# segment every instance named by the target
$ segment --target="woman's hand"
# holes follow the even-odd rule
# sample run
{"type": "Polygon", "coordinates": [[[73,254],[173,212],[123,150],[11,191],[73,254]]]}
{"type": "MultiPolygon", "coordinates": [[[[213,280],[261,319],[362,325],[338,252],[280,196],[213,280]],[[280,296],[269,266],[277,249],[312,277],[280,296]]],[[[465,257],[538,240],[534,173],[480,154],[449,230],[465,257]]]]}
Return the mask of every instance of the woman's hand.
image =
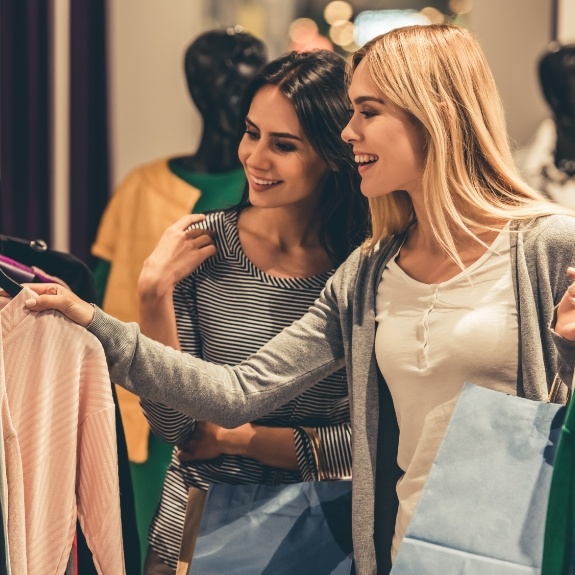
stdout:
{"type": "Polygon", "coordinates": [[[216,255],[216,248],[213,241],[214,233],[208,230],[198,229],[187,229],[192,225],[205,220],[205,216],[201,214],[190,214],[181,218],[174,224],[166,229],[153,251],[145,261],[138,282],[138,291],[140,298],[153,300],[171,294],[174,286],[181,280],[189,275],[202,263],[208,258],[216,255]]]}
{"type": "Polygon", "coordinates": [[[178,445],[177,457],[181,462],[212,459],[222,455],[237,455],[254,459],[265,465],[283,469],[298,470],[298,463],[295,448],[294,434],[292,428],[278,428],[255,425],[251,423],[244,424],[232,429],[224,428],[209,422],[197,422],[195,430],[188,440],[178,445]]]}
{"type": "Polygon", "coordinates": [[[192,436],[187,440],[177,446],[179,450],[177,454],[178,459],[183,462],[198,460],[206,460],[213,459],[225,453],[222,441],[222,437],[227,430],[215,424],[208,422],[197,422],[192,436]]]}
{"type": "MultiPolygon", "coordinates": [[[[557,319],[554,330],[557,334],[568,340],[575,341],[575,284],[573,282],[567,289],[557,309],[557,319]]],[[[575,268],[569,267],[567,269],[567,273],[571,280],[575,282],[575,268]]]]}
{"type": "Polygon", "coordinates": [[[93,306],[89,303],[85,302],[68,289],[58,284],[49,284],[29,283],[24,285],[36,293],[37,297],[29,299],[25,301],[25,307],[33,311],[42,311],[52,309],[59,311],[71,320],[85,327],[89,325],[93,319],[95,311],[93,306]]]}

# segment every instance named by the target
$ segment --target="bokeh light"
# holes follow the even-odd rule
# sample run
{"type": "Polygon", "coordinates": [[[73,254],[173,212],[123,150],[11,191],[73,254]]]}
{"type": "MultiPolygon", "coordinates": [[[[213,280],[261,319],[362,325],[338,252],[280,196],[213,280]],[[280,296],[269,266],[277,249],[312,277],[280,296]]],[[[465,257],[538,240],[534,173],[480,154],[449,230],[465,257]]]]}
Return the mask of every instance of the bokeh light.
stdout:
{"type": "Polygon", "coordinates": [[[432,7],[426,7],[422,9],[421,8],[420,13],[423,14],[433,24],[444,24],[446,16],[441,11],[436,8],[432,7]]]}
{"type": "Polygon", "coordinates": [[[365,11],[360,13],[355,19],[354,40],[357,45],[361,47],[370,40],[377,36],[399,27],[414,25],[428,25],[432,23],[430,19],[420,12],[415,10],[379,10],[375,11],[365,11]]]}
{"type": "Polygon", "coordinates": [[[332,25],[341,20],[350,20],[353,13],[353,8],[349,3],[341,0],[335,0],[328,3],[324,9],[323,16],[328,24],[332,25]]]}
{"type": "Polygon", "coordinates": [[[313,39],[319,33],[317,24],[311,18],[298,18],[292,22],[289,28],[289,37],[291,41],[296,44],[305,44],[313,39]]]}
{"type": "Polygon", "coordinates": [[[340,20],[333,23],[329,31],[329,36],[333,43],[339,46],[346,46],[350,44],[354,41],[354,24],[348,20],[340,20]]]}
{"type": "Polygon", "coordinates": [[[464,14],[468,14],[472,9],[472,0],[449,0],[449,7],[452,12],[459,15],[464,14]]]}

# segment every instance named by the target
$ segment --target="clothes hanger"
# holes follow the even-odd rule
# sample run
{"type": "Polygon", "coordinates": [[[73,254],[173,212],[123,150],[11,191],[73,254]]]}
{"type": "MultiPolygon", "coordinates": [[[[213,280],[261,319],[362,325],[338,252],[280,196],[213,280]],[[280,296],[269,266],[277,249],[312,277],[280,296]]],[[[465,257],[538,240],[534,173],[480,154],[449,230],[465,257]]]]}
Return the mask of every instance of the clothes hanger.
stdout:
{"type": "Polygon", "coordinates": [[[23,287],[4,272],[4,270],[0,268],[0,287],[5,291],[12,297],[14,297],[20,293],[23,287]]]}

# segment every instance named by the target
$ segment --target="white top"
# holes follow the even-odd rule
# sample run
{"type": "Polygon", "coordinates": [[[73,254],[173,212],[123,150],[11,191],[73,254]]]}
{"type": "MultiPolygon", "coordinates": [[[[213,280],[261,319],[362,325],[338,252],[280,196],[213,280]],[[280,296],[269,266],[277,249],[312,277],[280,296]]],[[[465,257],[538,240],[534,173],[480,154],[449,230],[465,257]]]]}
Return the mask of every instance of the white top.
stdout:
{"type": "Polygon", "coordinates": [[[517,387],[518,349],[518,318],[511,274],[509,233],[507,229],[500,233],[490,248],[473,264],[453,278],[438,284],[424,284],[413,279],[400,268],[395,258],[391,259],[383,272],[376,299],[376,330],[375,351],[378,365],[391,391],[400,430],[398,456],[398,463],[404,474],[398,483],[399,508],[392,554],[396,553],[418,499],[460,392],[465,381],[491,389],[515,395],[517,387]]]}

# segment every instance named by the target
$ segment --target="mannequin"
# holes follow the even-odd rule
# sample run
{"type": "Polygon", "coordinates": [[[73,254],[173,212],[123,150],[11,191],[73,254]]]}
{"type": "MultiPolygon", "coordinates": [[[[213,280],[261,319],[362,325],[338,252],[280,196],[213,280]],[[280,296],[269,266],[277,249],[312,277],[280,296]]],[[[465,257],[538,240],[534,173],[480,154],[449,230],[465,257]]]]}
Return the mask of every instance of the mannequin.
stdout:
{"type": "Polygon", "coordinates": [[[542,122],[530,147],[526,151],[522,160],[518,157],[518,162],[531,186],[541,191],[549,198],[567,207],[575,208],[575,44],[561,46],[553,42],[539,60],[538,71],[542,91],[552,115],[542,122]]]}
{"type": "Polygon", "coordinates": [[[236,29],[216,30],[200,35],[188,48],[185,55],[184,65],[188,89],[192,100],[203,118],[204,125],[199,147],[193,155],[178,158],[174,160],[190,171],[205,173],[221,173],[241,167],[237,152],[239,140],[238,127],[239,102],[246,83],[266,61],[266,52],[263,43],[236,27],[236,29]]]}
{"type": "MultiPolygon", "coordinates": [[[[265,45],[255,37],[237,28],[207,31],[196,38],[185,51],[184,68],[190,96],[202,117],[203,126],[199,146],[193,154],[175,158],[163,158],[138,167],[131,171],[114,192],[100,222],[92,253],[99,259],[94,271],[103,307],[110,314],[125,321],[139,321],[137,282],[144,260],[152,251],[165,229],[186,214],[230,207],[240,201],[245,185],[245,176],[237,155],[240,136],[238,125],[239,103],[243,89],[267,59],[265,45]]],[[[149,429],[136,396],[118,388],[118,395],[131,465],[139,537],[143,557],[146,553],[148,528],[159,499],[165,472],[171,456],[171,447],[148,433],[149,429]]]]}
{"type": "Polygon", "coordinates": [[[575,44],[560,46],[554,45],[544,54],[539,63],[539,76],[543,93],[547,102],[551,109],[556,131],[556,141],[554,155],[554,163],[556,167],[570,177],[575,176],[575,44]]]}

